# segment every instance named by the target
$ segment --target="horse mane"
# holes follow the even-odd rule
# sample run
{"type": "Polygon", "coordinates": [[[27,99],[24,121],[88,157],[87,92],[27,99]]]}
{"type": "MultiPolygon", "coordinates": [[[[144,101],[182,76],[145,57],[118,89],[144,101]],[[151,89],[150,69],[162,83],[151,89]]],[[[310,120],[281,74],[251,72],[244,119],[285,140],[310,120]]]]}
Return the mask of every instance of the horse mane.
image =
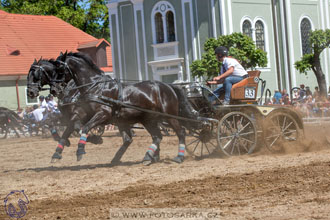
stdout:
{"type": "MultiPolygon", "coordinates": [[[[94,71],[96,71],[97,74],[104,74],[104,72],[96,65],[88,54],[80,52],[70,52],[66,55],[69,56],[71,56],[83,59],[94,71]]],[[[62,54],[61,56],[63,56],[62,54]]]]}

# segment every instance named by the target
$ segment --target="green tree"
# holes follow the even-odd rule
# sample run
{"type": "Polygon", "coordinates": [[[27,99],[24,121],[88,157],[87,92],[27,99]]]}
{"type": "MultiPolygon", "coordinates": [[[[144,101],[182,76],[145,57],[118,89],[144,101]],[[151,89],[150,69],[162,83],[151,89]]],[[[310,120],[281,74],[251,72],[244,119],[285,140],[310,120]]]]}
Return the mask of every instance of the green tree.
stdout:
{"type": "Polygon", "coordinates": [[[309,40],[308,40],[310,48],[312,49],[312,53],[308,54],[305,54],[301,59],[301,60],[295,62],[295,68],[301,73],[303,73],[307,75],[307,71],[308,71],[312,70],[316,76],[321,96],[326,97],[327,97],[326,79],[321,66],[320,56],[324,49],[330,47],[330,30],[328,29],[326,30],[317,30],[310,32],[309,40]]]}
{"type": "Polygon", "coordinates": [[[256,66],[263,67],[267,65],[267,54],[263,50],[256,48],[255,44],[251,38],[241,33],[234,33],[230,35],[219,36],[218,39],[212,38],[208,39],[204,44],[204,49],[205,53],[202,54],[202,59],[194,61],[191,66],[192,75],[200,77],[201,76],[205,76],[210,79],[219,74],[221,65],[217,60],[214,51],[218,46],[226,46],[229,50],[229,55],[239,60],[242,65],[245,69],[255,69],[256,66]]]}
{"type": "Polygon", "coordinates": [[[104,38],[110,42],[109,28],[108,13],[107,14],[106,0],[37,0],[0,0],[1,4],[0,9],[6,11],[10,13],[25,14],[42,15],[53,15],[65,21],[91,35],[97,38],[104,38]]]}

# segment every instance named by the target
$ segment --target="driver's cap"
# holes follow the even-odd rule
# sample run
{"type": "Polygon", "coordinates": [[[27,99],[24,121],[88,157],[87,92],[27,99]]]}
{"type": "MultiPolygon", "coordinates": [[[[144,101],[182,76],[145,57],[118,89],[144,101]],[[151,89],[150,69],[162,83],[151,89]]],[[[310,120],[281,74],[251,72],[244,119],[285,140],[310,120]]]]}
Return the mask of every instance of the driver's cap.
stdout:
{"type": "Polygon", "coordinates": [[[229,55],[228,54],[228,49],[227,48],[223,46],[220,46],[215,49],[215,54],[219,54],[221,57],[229,55]]]}

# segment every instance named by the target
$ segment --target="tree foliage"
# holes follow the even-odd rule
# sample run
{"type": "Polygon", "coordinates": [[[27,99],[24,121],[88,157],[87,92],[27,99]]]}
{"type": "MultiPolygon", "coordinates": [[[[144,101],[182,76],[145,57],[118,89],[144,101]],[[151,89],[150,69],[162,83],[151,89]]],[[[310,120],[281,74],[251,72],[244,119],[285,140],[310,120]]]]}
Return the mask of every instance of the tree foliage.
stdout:
{"type": "Polygon", "coordinates": [[[105,0],[1,0],[0,10],[6,11],[10,13],[24,14],[43,15],[53,15],[65,21],[91,35],[97,38],[104,38],[110,42],[109,25],[107,9],[105,0]]]}
{"type": "Polygon", "coordinates": [[[316,76],[321,95],[323,96],[327,96],[327,92],[325,76],[322,69],[321,65],[320,56],[324,49],[329,48],[330,46],[330,30],[328,29],[326,30],[317,30],[310,32],[309,38],[308,42],[311,49],[312,53],[308,54],[305,54],[301,59],[301,60],[295,62],[295,67],[300,73],[307,74],[308,71],[312,70],[316,76]]]}
{"type": "Polygon", "coordinates": [[[253,69],[258,66],[259,67],[263,67],[267,65],[267,54],[263,50],[256,48],[255,44],[251,38],[241,33],[234,33],[230,35],[219,36],[218,39],[212,38],[208,39],[204,44],[204,49],[205,53],[202,54],[202,59],[194,61],[191,66],[192,75],[200,77],[201,76],[205,76],[209,79],[215,76],[217,76],[220,71],[221,64],[217,60],[214,51],[218,46],[226,46],[229,50],[229,55],[239,60],[242,65],[245,69],[253,69]]]}

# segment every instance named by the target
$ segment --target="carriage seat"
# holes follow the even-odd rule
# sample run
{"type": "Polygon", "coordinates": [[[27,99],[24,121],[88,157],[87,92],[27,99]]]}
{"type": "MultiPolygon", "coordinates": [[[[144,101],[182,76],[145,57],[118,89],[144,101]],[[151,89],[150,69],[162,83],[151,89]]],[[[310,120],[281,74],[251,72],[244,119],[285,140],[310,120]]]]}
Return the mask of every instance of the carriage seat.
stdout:
{"type": "Polygon", "coordinates": [[[250,88],[255,88],[255,92],[254,99],[255,101],[257,93],[258,85],[259,80],[258,79],[261,73],[261,71],[257,70],[253,71],[248,71],[248,74],[249,76],[241,81],[233,85],[231,91],[231,100],[243,100],[247,99],[245,96],[245,88],[249,87],[250,88]]]}

